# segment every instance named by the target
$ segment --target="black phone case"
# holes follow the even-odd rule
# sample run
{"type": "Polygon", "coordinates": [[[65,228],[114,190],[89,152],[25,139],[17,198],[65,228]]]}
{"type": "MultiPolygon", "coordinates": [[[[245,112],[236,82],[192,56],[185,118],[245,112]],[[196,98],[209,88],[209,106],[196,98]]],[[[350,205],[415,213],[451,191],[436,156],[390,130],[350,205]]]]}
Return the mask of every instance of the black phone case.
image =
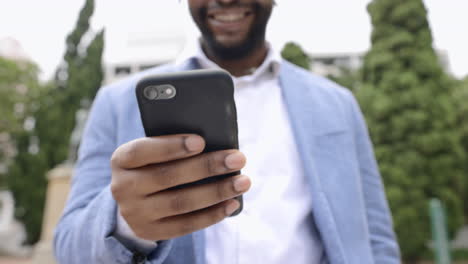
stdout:
{"type": "MultiPolygon", "coordinates": [[[[146,77],[139,81],[136,88],[136,94],[141,117],[146,136],[158,136],[174,134],[191,133],[202,136],[206,142],[206,146],[203,152],[209,152],[228,149],[238,149],[238,134],[236,109],[233,96],[234,88],[232,80],[227,72],[220,70],[195,70],[191,71],[163,74],[146,77]],[[144,94],[144,89],[149,86],[162,85],[169,84],[175,87],[176,95],[173,99],[153,100],[147,99],[144,94]]],[[[181,185],[175,188],[182,188],[190,185],[207,183],[240,174],[240,170],[237,172],[216,176],[193,183],[181,185]]],[[[231,216],[239,214],[242,210],[243,204],[242,195],[236,198],[240,203],[240,207],[231,216]]]]}

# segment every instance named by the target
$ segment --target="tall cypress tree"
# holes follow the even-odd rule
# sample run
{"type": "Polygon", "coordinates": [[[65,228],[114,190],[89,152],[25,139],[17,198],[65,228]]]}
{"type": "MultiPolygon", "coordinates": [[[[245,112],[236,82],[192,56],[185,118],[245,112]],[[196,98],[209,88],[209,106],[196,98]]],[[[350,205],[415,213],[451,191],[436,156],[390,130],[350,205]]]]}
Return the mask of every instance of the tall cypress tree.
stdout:
{"type": "Polygon", "coordinates": [[[368,7],[373,27],[372,38],[372,48],[365,57],[363,68],[363,88],[358,90],[357,94],[366,117],[375,146],[375,151],[386,186],[387,195],[393,214],[395,227],[404,257],[408,260],[415,260],[423,253],[430,238],[430,223],[428,213],[428,199],[434,197],[441,199],[447,208],[449,227],[451,234],[463,223],[463,206],[461,198],[464,191],[464,178],[463,174],[464,154],[460,144],[460,136],[456,128],[456,112],[452,95],[453,81],[446,74],[438,62],[438,58],[432,46],[432,37],[427,18],[427,12],[422,0],[373,0],[368,7]]]}
{"type": "Polygon", "coordinates": [[[74,29],[66,39],[66,49],[63,62],[56,71],[55,80],[56,86],[52,89],[44,96],[46,101],[39,112],[38,129],[39,137],[41,140],[41,151],[44,151],[49,158],[49,167],[52,168],[67,159],[70,137],[75,125],[75,119],[76,111],[83,107],[87,107],[89,103],[94,97],[101,84],[103,78],[102,59],[102,54],[104,46],[104,31],[99,31],[89,43],[85,41],[89,39],[90,29],[90,20],[94,11],[94,0],[86,0],[84,7],[81,9],[78,20],[74,29]],[[55,123],[61,126],[54,126],[51,130],[51,125],[55,123]]]}
{"type": "Polygon", "coordinates": [[[42,222],[43,209],[45,198],[46,181],[45,176],[47,172],[67,159],[71,134],[75,125],[75,119],[76,111],[83,107],[87,107],[95,95],[103,80],[103,71],[101,62],[104,43],[104,32],[100,31],[91,39],[92,33],[89,27],[89,22],[94,10],[94,0],[86,0],[85,4],[81,11],[75,28],[68,36],[66,40],[66,51],[64,55],[64,60],[57,70],[55,80],[44,87],[41,91],[35,102],[37,106],[34,112],[35,126],[33,131],[26,133],[18,134],[15,139],[17,143],[18,154],[9,170],[8,181],[8,186],[13,192],[16,202],[16,215],[25,224],[28,235],[28,243],[35,243],[39,238],[42,222]],[[30,152],[31,139],[37,139],[33,143],[39,145],[35,154],[30,152]]]}

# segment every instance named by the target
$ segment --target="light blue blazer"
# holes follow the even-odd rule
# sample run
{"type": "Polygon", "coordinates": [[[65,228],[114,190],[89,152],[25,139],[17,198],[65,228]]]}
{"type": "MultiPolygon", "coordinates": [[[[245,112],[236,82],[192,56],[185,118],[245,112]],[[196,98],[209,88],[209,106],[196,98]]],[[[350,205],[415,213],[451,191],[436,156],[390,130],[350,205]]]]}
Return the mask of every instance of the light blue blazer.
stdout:
{"type": "MultiPolygon", "coordinates": [[[[283,60],[281,64],[280,83],[289,114],[305,174],[310,181],[310,195],[313,202],[313,223],[319,231],[330,264],[371,264],[400,263],[399,249],[393,231],[391,217],[366,126],[358,105],[350,92],[327,80],[305,71],[283,60]]],[[[65,264],[118,263],[132,263],[133,253],[121,244],[112,234],[116,224],[116,203],[111,194],[109,185],[111,180],[110,157],[118,146],[131,140],[145,136],[135,96],[135,84],[144,75],[198,68],[193,59],[182,66],[166,66],[152,69],[101,89],[94,102],[82,140],[69,198],[63,215],[56,229],[54,241],[55,254],[58,261],[65,264]]],[[[159,243],[157,249],[149,255],[145,263],[160,264],[204,264],[204,239],[203,230],[193,234],[159,243]]]]}

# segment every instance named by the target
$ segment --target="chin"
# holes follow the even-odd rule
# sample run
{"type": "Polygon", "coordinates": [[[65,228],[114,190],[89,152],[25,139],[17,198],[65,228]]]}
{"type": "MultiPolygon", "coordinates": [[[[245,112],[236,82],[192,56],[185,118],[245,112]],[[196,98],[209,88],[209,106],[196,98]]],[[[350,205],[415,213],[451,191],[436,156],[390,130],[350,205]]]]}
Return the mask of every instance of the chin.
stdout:
{"type": "Polygon", "coordinates": [[[238,42],[220,42],[216,41],[209,43],[208,41],[208,47],[214,55],[220,59],[227,60],[237,60],[245,58],[252,54],[260,45],[262,43],[256,43],[249,40],[238,42]]]}
{"type": "Polygon", "coordinates": [[[217,46],[219,46],[226,49],[233,48],[235,49],[246,45],[247,41],[245,39],[239,40],[233,40],[219,39],[220,38],[216,39],[217,46]]]}

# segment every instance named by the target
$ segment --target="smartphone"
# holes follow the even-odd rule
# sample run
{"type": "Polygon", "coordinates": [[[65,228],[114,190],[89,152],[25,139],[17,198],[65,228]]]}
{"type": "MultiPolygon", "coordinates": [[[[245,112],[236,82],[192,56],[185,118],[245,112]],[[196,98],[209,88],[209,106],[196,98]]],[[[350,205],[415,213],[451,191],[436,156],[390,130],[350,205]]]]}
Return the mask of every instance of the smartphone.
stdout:
{"type": "MultiPolygon", "coordinates": [[[[201,135],[207,143],[203,153],[229,149],[239,149],[236,107],[233,96],[234,88],[232,79],[226,71],[220,70],[194,70],[174,73],[160,74],[143,78],[138,83],[136,89],[137,100],[145,133],[147,137],[187,133],[201,135]]],[[[232,173],[211,177],[197,182],[181,185],[174,188],[182,188],[196,184],[205,184],[240,174],[240,170],[232,173]]],[[[236,198],[240,203],[240,207],[232,216],[239,214],[242,210],[243,204],[242,195],[236,198]]]]}

